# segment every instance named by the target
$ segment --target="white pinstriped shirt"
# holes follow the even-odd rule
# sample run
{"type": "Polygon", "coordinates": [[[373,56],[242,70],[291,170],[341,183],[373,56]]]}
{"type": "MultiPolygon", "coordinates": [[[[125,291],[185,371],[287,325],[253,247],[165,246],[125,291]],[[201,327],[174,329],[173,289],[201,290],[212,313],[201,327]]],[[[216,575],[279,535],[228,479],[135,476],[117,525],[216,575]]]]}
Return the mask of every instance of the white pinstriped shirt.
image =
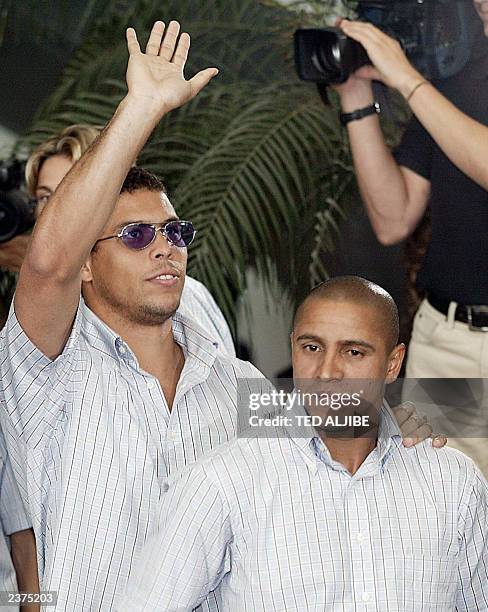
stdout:
{"type": "Polygon", "coordinates": [[[235,349],[231,333],[228,325],[221,311],[207,288],[200,282],[190,276],[186,276],[184,286],[178,311],[179,314],[191,319],[200,325],[205,332],[207,336],[218,343],[218,348],[231,356],[235,356],[235,349]]]}
{"type": "Polygon", "coordinates": [[[219,448],[180,475],[163,500],[158,532],[150,538],[129,583],[128,596],[119,612],[181,612],[190,610],[214,588],[224,612],[312,612],[334,611],[417,612],[488,611],[488,485],[471,460],[453,449],[434,450],[429,440],[411,449],[404,448],[392,414],[385,409],[378,444],[353,477],[333,458],[318,438],[239,438],[219,448]]]}
{"type": "Polygon", "coordinates": [[[0,337],[0,399],[9,450],[22,494],[32,518],[38,546],[38,560],[43,589],[58,591],[57,611],[113,610],[124,590],[130,569],[153,526],[167,477],[234,436],[236,429],[237,379],[263,377],[253,366],[221,352],[196,324],[178,314],[173,318],[173,332],[185,355],[185,363],[177,388],[173,408],[170,414],[158,380],[141,370],[130,348],[81,301],[71,334],[62,354],[52,362],[32,344],[17,321],[12,306],[8,321],[0,337]]]}
{"type": "MultiPolygon", "coordinates": [[[[13,473],[7,452],[1,427],[0,428],[0,591],[17,591],[17,581],[10,553],[10,548],[7,537],[14,533],[30,528],[31,524],[27,517],[13,473]]],[[[1,607],[6,612],[19,611],[19,606],[11,606],[1,607]]]]}

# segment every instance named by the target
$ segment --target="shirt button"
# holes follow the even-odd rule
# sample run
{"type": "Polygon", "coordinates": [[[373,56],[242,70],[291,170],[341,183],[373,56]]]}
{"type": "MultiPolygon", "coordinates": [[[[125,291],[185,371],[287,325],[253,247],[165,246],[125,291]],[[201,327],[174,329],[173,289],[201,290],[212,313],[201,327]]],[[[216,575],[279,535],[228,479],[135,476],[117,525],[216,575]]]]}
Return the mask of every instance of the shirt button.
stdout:
{"type": "Polygon", "coordinates": [[[147,388],[151,390],[151,389],[155,388],[155,382],[153,380],[149,380],[147,383],[147,388]]]}
{"type": "Polygon", "coordinates": [[[180,439],[180,436],[178,432],[176,431],[172,431],[170,435],[171,439],[175,441],[180,439]]]}
{"type": "Polygon", "coordinates": [[[164,483],[162,486],[162,491],[166,493],[169,489],[169,485],[168,483],[164,483]]]}
{"type": "Polygon", "coordinates": [[[120,345],[119,349],[119,353],[121,354],[125,354],[126,353],[126,349],[124,345],[120,345]]]}
{"type": "Polygon", "coordinates": [[[362,594],[362,600],[363,602],[367,602],[370,601],[370,594],[365,592],[365,593],[362,594]]]}
{"type": "Polygon", "coordinates": [[[364,540],[365,539],[363,534],[359,532],[356,537],[358,543],[362,543],[364,540]]]}

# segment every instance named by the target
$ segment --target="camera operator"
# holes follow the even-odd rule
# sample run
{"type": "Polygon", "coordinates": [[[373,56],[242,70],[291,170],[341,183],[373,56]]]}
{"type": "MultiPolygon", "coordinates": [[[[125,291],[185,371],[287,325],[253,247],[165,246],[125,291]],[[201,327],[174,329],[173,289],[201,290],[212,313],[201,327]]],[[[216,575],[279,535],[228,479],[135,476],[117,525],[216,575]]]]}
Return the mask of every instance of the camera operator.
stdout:
{"type": "MultiPolygon", "coordinates": [[[[417,312],[407,359],[407,378],[486,378],[488,374],[488,287],[486,280],[488,253],[488,170],[487,164],[488,132],[480,123],[488,125],[488,46],[479,27],[480,44],[473,44],[470,60],[462,72],[432,85],[410,64],[398,43],[371,24],[343,20],[340,25],[344,33],[364,46],[373,65],[361,68],[343,84],[334,86],[340,97],[342,113],[353,113],[371,106],[374,101],[372,80],[378,80],[399,91],[409,104],[414,116],[409,124],[398,149],[393,154],[386,146],[377,114],[370,114],[361,118],[350,116],[347,125],[356,173],[364,204],[378,240],[385,245],[399,243],[413,232],[430,205],[432,214],[432,236],[418,276],[418,284],[427,296],[417,312]]],[[[488,473],[488,453],[486,438],[454,439],[449,442],[469,455],[488,473]]],[[[473,3],[488,35],[488,0],[473,3]]],[[[459,414],[460,424],[470,426],[468,415],[459,414]]]]}

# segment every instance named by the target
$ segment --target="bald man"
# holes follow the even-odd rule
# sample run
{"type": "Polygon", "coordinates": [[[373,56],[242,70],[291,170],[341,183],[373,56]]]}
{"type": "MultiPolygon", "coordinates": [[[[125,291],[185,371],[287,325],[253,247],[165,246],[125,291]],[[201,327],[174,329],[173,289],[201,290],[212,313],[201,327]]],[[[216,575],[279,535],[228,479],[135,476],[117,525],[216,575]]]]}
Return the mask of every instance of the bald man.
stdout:
{"type": "MultiPolygon", "coordinates": [[[[322,284],[312,292],[298,310],[291,335],[295,388],[281,412],[271,419],[250,418],[260,424],[210,454],[169,485],[162,506],[158,531],[149,541],[131,579],[122,611],[174,612],[193,609],[214,590],[222,610],[245,612],[352,610],[378,610],[424,612],[488,610],[488,484],[471,459],[452,449],[438,452],[427,442],[405,449],[396,422],[384,400],[385,385],[397,379],[406,348],[398,342],[398,312],[390,295],[377,285],[357,277],[341,277],[322,284]]],[[[261,397],[261,405],[269,411],[270,397],[261,397]]]]}

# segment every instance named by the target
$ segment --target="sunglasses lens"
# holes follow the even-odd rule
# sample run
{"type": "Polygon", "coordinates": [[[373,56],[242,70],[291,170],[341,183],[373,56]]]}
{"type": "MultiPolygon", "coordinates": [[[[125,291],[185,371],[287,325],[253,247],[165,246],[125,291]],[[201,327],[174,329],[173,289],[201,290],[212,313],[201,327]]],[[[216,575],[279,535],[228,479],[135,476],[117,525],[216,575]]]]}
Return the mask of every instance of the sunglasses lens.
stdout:
{"type": "Polygon", "coordinates": [[[132,249],[139,250],[148,246],[154,238],[155,234],[155,230],[151,225],[143,224],[137,224],[126,227],[121,237],[122,242],[128,247],[132,249]]]}
{"type": "Polygon", "coordinates": [[[173,221],[167,223],[164,231],[167,238],[173,245],[180,247],[186,247],[190,245],[194,238],[195,234],[195,230],[192,223],[188,221],[173,221]]]}

